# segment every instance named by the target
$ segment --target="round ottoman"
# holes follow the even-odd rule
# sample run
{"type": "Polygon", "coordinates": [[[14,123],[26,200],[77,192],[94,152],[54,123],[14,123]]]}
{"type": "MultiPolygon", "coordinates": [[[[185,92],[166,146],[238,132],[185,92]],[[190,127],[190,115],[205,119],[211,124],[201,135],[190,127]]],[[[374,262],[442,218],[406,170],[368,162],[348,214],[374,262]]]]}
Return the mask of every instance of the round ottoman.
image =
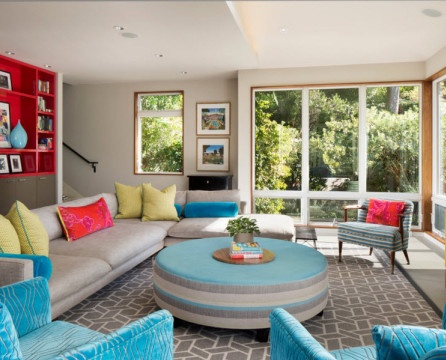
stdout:
{"type": "Polygon", "coordinates": [[[262,247],[275,253],[275,258],[271,263],[248,265],[228,264],[214,259],[212,255],[215,250],[229,246],[232,239],[228,238],[210,238],[186,241],[163,249],[156,257],[153,276],[155,300],[160,307],[168,310],[177,318],[198,324],[215,327],[235,329],[262,329],[269,328],[269,313],[278,306],[285,309],[299,320],[304,321],[322,312],[328,301],[328,285],[327,262],[324,256],[310,247],[282,240],[262,238],[254,238],[262,247]]]}

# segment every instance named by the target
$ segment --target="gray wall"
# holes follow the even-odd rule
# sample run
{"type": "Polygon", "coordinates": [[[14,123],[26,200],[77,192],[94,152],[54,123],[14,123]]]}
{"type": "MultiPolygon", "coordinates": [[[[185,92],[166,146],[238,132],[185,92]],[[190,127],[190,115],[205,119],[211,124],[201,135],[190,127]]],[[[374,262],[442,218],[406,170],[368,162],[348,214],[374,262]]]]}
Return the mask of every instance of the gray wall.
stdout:
{"type": "Polygon", "coordinates": [[[230,173],[234,175],[232,187],[237,188],[237,130],[238,126],[237,89],[237,80],[206,79],[202,81],[152,82],[117,84],[72,86],[65,84],[63,94],[63,141],[91,161],[98,161],[97,172],[67,149],[63,147],[63,180],[77,191],[86,196],[102,192],[113,192],[115,180],[124,184],[135,185],[149,181],[158,189],[175,183],[180,191],[189,188],[187,175],[196,174],[224,175],[229,173],[219,172],[196,172],[196,103],[231,102],[230,173]],[[168,175],[134,175],[134,91],[164,91],[184,90],[184,176],[168,175]]]}

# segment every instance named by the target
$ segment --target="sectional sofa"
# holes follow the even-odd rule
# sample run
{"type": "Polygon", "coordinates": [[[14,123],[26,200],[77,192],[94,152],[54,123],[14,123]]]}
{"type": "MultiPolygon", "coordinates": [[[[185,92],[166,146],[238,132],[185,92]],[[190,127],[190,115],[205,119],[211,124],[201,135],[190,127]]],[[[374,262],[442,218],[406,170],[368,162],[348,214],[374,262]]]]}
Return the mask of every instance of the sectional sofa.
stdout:
{"type": "MultiPolygon", "coordinates": [[[[87,205],[104,198],[114,222],[112,226],[85,236],[75,241],[67,241],[57,211],[57,204],[32,210],[39,218],[49,235],[49,257],[52,263],[53,269],[49,283],[53,319],[80,302],[135,266],[156,253],[164,247],[189,239],[228,236],[225,230],[228,217],[180,217],[180,221],[142,221],[138,218],[128,219],[120,219],[114,218],[118,212],[118,201],[115,193],[104,193],[59,204],[65,207],[77,207],[87,205]]],[[[284,215],[262,214],[250,214],[246,216],[257,218],[261,236],[286,240],[294,240],[294,225],[291,218],[284,215]]],[[[240,204],[240,195],[238,190],[224,190],[220,191],[177,191],[175,195],[175,204],[181,208],[192,202],[235,202],[241,210],[239,214],[243,213],[243,204],[240,204]]],[[[0,269],[12,265],[8,262],[19,260],[4,259],[0,258],[0,269]]]]}

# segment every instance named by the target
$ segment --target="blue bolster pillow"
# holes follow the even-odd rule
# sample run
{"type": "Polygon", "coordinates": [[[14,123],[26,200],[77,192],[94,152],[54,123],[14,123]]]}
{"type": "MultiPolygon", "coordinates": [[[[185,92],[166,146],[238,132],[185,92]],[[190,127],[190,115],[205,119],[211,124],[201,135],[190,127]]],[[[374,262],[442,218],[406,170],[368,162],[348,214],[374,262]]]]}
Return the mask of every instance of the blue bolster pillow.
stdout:
{"type": "Polygon", "coordinates": [[[184,216],[187,218],[198,218],[221,217],[235,217],[238,213],[238,207],[237,203],[233,202],[192,202],[185,205],[184,211],[184,216]]]}
{"type": "Polygon", "coordinates": [[[49,257],[43,255],[21,254],[8,254],[4,253],[0,255],[0,257],[7,258],[28,259],[33,261],[33,273],[34,277],[40,276],[45,278],[49,280],[52,274],[52,263],[49,257]]]}
{"type": "Polygon", "coordinates": [[[178,217],[181,217],[182,215],[183,210],[181,205],[176,203],[174,205],[177,212],[178,217]]]}

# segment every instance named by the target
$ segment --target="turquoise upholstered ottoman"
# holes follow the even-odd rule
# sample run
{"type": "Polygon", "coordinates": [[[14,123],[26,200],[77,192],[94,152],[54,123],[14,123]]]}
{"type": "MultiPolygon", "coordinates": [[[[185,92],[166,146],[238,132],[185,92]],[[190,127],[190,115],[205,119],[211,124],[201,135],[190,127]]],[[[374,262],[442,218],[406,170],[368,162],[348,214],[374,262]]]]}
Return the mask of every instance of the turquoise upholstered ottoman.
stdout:
{"type": "Polygon", "coordinates": [[[322,312],[328,301],[328,285],[327,262],[324,256],[312,248],[291,242],[264,238],[255,238],[262,247],[275,253],[275,259],[269,263],[252,265],[227,264],[214,259],[212,255],[215,250],[229,246],[232,238],[207,238],[186,241],[163,249],[156,257],[154,269],[154,286],[155,300],[160,307],[168,310],[177,318],[194,323],[214,327],[237,329],[265,329],[270,327],[269,314],[276,307],[284,308],[299,320],[304,321],[322,312]]]}

